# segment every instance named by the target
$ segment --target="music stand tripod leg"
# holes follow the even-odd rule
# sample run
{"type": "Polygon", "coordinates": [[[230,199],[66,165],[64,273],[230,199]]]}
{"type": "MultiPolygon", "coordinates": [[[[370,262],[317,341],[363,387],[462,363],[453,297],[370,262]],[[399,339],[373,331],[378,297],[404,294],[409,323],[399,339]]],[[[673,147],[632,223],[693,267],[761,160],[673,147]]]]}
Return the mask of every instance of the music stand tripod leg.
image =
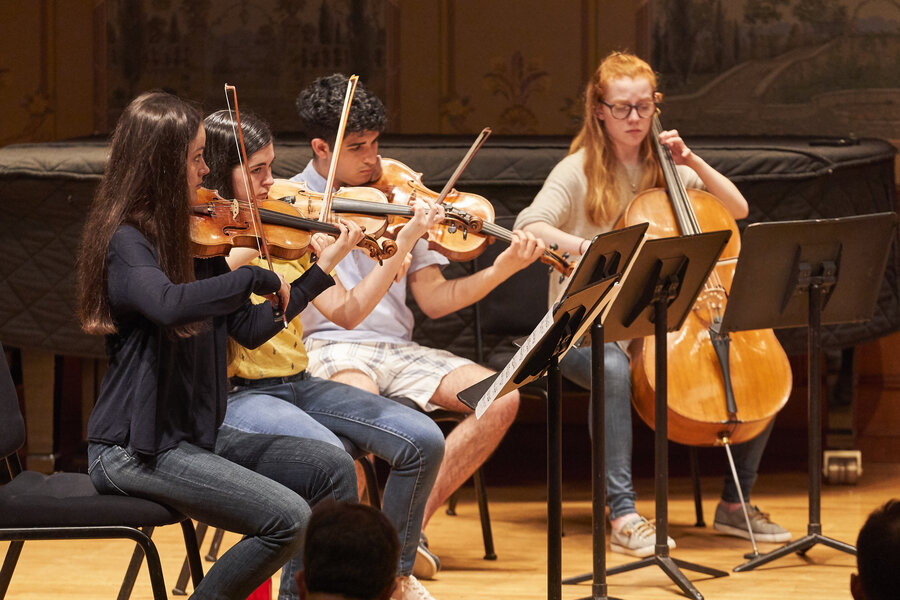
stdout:
{"type": "Polygon", "coordinates": [[[632,570],[655,564],[661,568],[671,580],[679,586],[686,595],[697,600],[703,600],[703,596],[679,569],[681,568],[699,572],[716,577],[728,576],[727,572],[709,567],[671,558],[667,542],[668,516],[667,505],[668,483],[667,383],[667,305],[674,286],[660,286],[663,290],[653,298],[654,311],[656,388],[655,397],[655,485],[656,507],[656,542],[654,555],[633,563],[612,568],[607,571],[608,575],[632,570]]]}
{"type": "Polygon", "coordinates": [[[576,584],[592,580],[592,595],[581,600],[619,600],[607,595],[605,542],[606,498],[605,416],[605,360],[603,326],[599,319],[591,327],[591,352],[592,374],[591,382],[592,438],[592,546],[593,572],[563,580],[563,584],[576,584]]]}
{"type": "Polygon", "coordinates": [[[820,513],[822,468],[821,413],[820,395],[821,389],[819,356],[821,356],[821,314],[823,303],[823,283],[830,283],[822,277],[812,277],[807,291],[809,298],[808,349],[808,449],[809,515],[808,532],[805,536],[771,552],[758,556],[734,568],[735,572],[747,571],[793,552],[803,555],[814,545],[822,544],[856,556],[856,550],[854,546],[822,535],[822,529],[820,513]]]}
{"type": "Polygon", "coordinates": [[[548,523],[547,554],[548,600],[561,600],[562,595],[561,582],[561,538],[562,534],[561,515],[561,390],[561,376],[559,371],[557,357],[551,358],[547,374],[547,466],[548,488],[547,511],[548,523]]]}

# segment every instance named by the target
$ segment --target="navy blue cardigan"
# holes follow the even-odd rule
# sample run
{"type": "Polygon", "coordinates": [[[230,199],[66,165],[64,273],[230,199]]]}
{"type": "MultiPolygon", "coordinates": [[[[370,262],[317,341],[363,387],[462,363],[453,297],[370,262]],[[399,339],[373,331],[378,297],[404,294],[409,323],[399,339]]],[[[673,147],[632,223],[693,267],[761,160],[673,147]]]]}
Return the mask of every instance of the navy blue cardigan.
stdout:
{"type": "MultiPolygon", "coordinates": [[[[274,320],[271,304],[252,305],[249,293],[268,294],[278,290],[281,282],[275,274],[259,267],[245,266],[231,271],[223,258],[195,259],[196,282],[173,284],[160,268],[155,250],[141,232],[130,226],[121,226],[114,235],[109,246],[108,288],[110,304],[117,331],[105,338],[109,366],[89,422],[88,437],[90,441],[124,446],[140,454],[155,455],[185,441],[210,450],[214,448],[217,430],[224,417],[228,387],[226,372],[227,336],[232,337],[243,346],[254,349],[281,330],[282,324],[274,320]],[[184,339],[171,336],[168,327],[201,321],[205,326],[199,334],[184,339]]],[[[291,284],[291,298],[287,311],[288,321],[297,315],[311,300],[335,281],[315,265],[291,284]]]]}

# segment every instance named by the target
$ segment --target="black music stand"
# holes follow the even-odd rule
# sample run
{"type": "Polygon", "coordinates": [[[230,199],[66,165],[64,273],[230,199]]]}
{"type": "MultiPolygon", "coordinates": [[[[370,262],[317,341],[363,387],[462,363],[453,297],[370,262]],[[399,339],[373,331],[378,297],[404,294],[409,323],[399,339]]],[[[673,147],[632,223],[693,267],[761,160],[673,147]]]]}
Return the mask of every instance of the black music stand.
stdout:
{"type": "MultiPolygon", "coordinates": [[[[540,323],[535,331],[525,342],[504,370],[460,392],[457,398],[481,415],[496,397],[547,374],[547,398],[548,487],[548,599],[555,600],[561,599],[561,379],[558,367],[559,358],[576,342],[583,337],[590,325],[599,320],[599,315],[609,302],[605,298],[622,271],[630,262],[647,226],[642,224],[596,237],[578,265],[561,299],[540,323]],[[503,385],[494,385],[499,378],[503,385]]],[[[605,487],[605,474],[601,481],[605,487]]]]}
{"type": "MultiPolygon", "coordinates": [[[[606,489],[605,418],[604,332],[601,314],[593,322],[590,329],[592,371],[590,397],[593,435],[591,443],[592,505],[592,553],[593,565],[592,574],[579,581],[592,578],[592,591],[591,600],[619,600],[608,595],[606,579],[605,529],[606,489]]],[[[645,223],[596,236],[569,282],[564,293],[569,293],[608,277],[621,277],[632,261],[649,224],[645,223]]],[[[554,500],[561,505],[561,497],[554,500]]],[[[568,578],[561,583],[569,583],[568,578]]]]}
{"type": "MultiPolygon", "coordinates": [[[[653,335],[656,343],[655,451],[656,542],[653,556],[609,569],[606,574],[612,575],[656,564],[688,595],[698,600],[702,600],[702,595],[681,572],[679,567],[718,577],[727,576],[726,572],[672,558],[667,543],[668,444],[667,425],[667,332],[679,330],[730,236],[730,231],[716,231],[698,235],[651,240],[645,243],[624,280],[619,293],[605,317],[603,327],[607,341],[628,340],[653,335]],[[674,323],[669,326],[670,314],[674,323]]],[[[567,579],[565,583],[578,583],[591,579],[591,574],[567,579]]],[[[592,396],[603,391],[592,381],[592,396]]]]}
{"type": "Polygon", "coordinates": [[[757,556],[734,568],[735,572],[747,571],[793,552],[803,554],[818,543],[851,554],[857,554],[854,546],[822,535],[820,504],[822,470],[820,381],[821,325],[864,321],[870,318],[875,306],[892,240],[896,237],[897,213],[879,213],[836,219],[753,224],[746,229],[742,241],[742,250],[733,281],[726,312],[718,332],[808,326],[808,417],[809,519],[807,535],[771,552],[757,556]]]}

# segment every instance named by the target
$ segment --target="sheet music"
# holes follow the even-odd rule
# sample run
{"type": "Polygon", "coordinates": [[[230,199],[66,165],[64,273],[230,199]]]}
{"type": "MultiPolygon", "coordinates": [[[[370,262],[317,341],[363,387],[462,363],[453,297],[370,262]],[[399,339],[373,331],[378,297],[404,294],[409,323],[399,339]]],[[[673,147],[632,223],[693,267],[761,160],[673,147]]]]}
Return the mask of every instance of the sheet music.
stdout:
{"type": "MultiPolygon", "coordinates": [[[[573,290],[574,273],[578,272],[584,258],[593,252],[605,253],[620,249],[615,244],[621,244],[620,238],[615,238],[616,232],[608,232],[594,237],[588,250],[578,259],[573,273],[563,285],[559,295],[550,308],[509,362],[497,375],[475,404],[476,419],[482,415],[510,382],[511,378],[525,362],[537,344],[541,342],[546,334],[554,326],[556,309],[560,308],[560,303],[585,292],[596,285],[601,285],[602,279],[596,282],[582,281],[577,285],[583,289],[573,290]],[[614,245],[613,239],[617,240],[614,245]]],[[[612,287],[606,288],[606,296],[584,316],[573,339],[577,340],[584,337],[591,325],[602,312],[604,319],[622,288],[621,280],[614,283],[612,287]]],[[[647,239],[646,235],[642,235],[633,251],[626,253],[628,263],[619,267],[624,269],[625,277],[629,273],[639,251],[647,239]]],[[[559,356],[560,360],[571,346],[559,356]]]]}
{"type": "Polygon", "coordinates": [[[551,308],[541,320],[533,331],[526,339],[510,361],[500,372],[494,381],[478,401],[475,411],[476,418],[480,418],[487,409],[498,396],[512,376],[516,372],[530,352],[552,326],[554,322],[553,308],[551,308]]]}

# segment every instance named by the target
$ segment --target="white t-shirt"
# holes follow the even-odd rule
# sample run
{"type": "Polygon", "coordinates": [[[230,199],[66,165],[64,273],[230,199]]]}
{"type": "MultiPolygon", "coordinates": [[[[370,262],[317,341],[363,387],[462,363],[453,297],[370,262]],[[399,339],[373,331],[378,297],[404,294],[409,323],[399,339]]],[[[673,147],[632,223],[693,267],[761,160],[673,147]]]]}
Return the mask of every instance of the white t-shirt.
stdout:
{"type": "MultiPolygon", "coordinates": [[[[395,281],[370,314],[352,330],[344,329],[324,317],[311,302],[301,314],[304,339],[311,338],[334,341],[379,342],[401,343],[411,341],[414,322],[412,311],[406,306],[407,278],[406,274],[399,283],[395,281]]],[[[336,272],[340,281],[347,289],[351,289],[361,281],[377,266],[377,262],[368,256],[364,250],[354,249],[337,265],[336,272]]],[[[449,262],[444,256],[428,249],[426,240],[418,240],[411,253],[412,259],[408,274],[431,265],[445,265],[449,262]]],[[[290,180],[305,183],[311,191],[323,193],[327,182],[315,169],[311,160],[303,171],[290,180]]]]}

